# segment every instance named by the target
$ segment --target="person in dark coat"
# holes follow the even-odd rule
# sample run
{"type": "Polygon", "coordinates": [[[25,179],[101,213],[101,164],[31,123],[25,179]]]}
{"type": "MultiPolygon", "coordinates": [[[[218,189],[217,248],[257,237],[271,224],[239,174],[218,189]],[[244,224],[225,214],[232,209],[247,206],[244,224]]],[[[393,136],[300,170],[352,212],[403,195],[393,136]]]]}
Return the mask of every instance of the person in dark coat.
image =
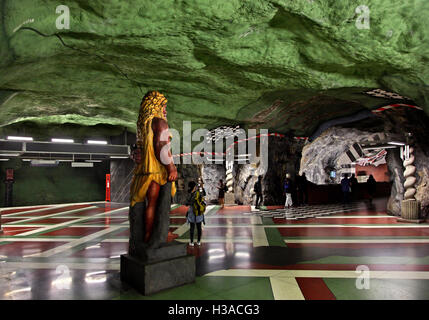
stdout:
{"type": "Polygon", "coordinates": [[[225,184],[224,184],[222,179],[220,179],[217,188],[219,189],[219,193],[218,197],[220,206],[221,204],[221,209],[225,208],[224,207],[224,203],[225,191],[227,191],[227,188],[225,184]]]}
{"type": "Polygon", "coordinates": [[[370,175],[366,183],[368,195],[369,195],[369,202],[371,205],[376,192],[376,181],[373,176],[374,175],[370,175]]]}
{"type": "Polygon", "coordinates": [[[353,173],[350,179],[349,178],[350,183],[350,187],[351,197],[355,201],[358,194],[358,181],[354,174],[353,173]]]}
{"type": "Polygon", "coordinates": [[[254,191],[256,195],[256,202],[255,207],[258,208],[259,208],[261,203],[263,202],[262,189],[262,176],[261,174],[258,178],[258,179],[254,186],[254,191]]]}
{"type": "Polygon", "coordinates": [[[343,193],[343,202],[344,204],[349,203],[350,185],[350,181],[347,174],[346,173],[341,181],[341,189],[343,193]]]}

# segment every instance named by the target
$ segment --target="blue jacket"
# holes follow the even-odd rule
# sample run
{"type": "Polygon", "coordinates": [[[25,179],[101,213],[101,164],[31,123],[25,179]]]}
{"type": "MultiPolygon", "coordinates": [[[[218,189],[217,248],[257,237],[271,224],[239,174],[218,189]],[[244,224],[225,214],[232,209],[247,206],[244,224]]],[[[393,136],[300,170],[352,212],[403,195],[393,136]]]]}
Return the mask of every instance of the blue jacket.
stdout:
{"type": "Polygon", "coordinates": [[[350,182],[348,178],[343,178],[341,181],[341,188],[343,192],[350,192],[350,182]]]}

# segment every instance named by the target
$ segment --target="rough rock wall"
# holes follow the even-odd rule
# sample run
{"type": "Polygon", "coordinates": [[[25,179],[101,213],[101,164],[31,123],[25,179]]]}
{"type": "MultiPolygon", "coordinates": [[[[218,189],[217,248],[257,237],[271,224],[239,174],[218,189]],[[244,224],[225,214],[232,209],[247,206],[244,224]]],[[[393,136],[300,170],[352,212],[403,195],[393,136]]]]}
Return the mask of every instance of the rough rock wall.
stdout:
{"type": "Polygon", "coordinates": [[[197,165],[189,164],[179,164],[176,165],[178,172],[178,179],[176,183],[177,191],[172,203],[182,204],[186,204],[188,196],[188,184],[191,180],[197,183],[200,176],[199,172],[199,168],[197,165]]]}
{"type": "Polygon", "coordinates": [[[330,179],[329,175],[331,170],[340,171],[341,167],[338,161],[341,155],[349,149],[354,142],[358,142],[365,139],[369,135],[373,133],[351,128],[332,127],[323,132],[320,136],[311,143],[305,145],[302,152],[301,164],[300,169],[300,173],[305,173],[308,180],[316,184],[340,183],[341,178],[338,174],[334,180],[330,179]]]}
{"type": "Polygon", "coordinates": [[[387,211],[395,215],[401,215],[401,201],[403,200],[404,190],[404,185],[403,187],[404,179],[403,173],[404,169],[399,154],[398,150],[390,149],[387,154],[386,159],[392,184],[391,194],[387,204],[387,211]]]}
{"type": "MultiPolygon", "coordinates": [[[[412,110],[405,108],[388,111],[380,115],[384,122],[385,131],[396,133],[404,137],[409,133],[413,134],[410,143],[414,149],[416,173],[415,176],[417,178],[415,186],[417,190],[415,197],[421,204],[421,217],[427,217],[429,214],[429,143],[427,136],[429,129],[429,118],[424,112],[416,110],[412,110]]],[[[392,178],[394,182],[392,189],[391,196],[388,203],[388,209],[393,215],[401,215],[400,204],[404,190],[403,186],[404,180],[403,175],[404,167],[398,153],[394,156],[389,156],[390,163],[388,162],[389,169],[396,174],[392,178]]]]}
{"type": "Polygon", "coordinates": [[[118,159],[116,160],[110,160],[111,187],[111,202],[117,202],[128,203],[130,200],[130,186],[133,176],[134,162],[130,159],[118,159]]]}
{"type": "Polygon", "coordinates": [[[264,205],[282,204],[284,202],[283,191],[283,182],[288,172],[291,176],[293,181],[297,172],[302,145],[302,143],[289,138],[270,137],[268,151],[268,168],[266,173],[263,173],[259,163],[255,164],[238,164],[234,165],[234,190],[236,202],[240,204],[254,204],[256,199],[253,189],[259,175],[263,174],[262,185],[263,197],[264,205]]]}
{"type": "Polygon", "coordinates": [[[219,191],[216,186],[218,185],[220,179],[223,179],[224,183],[226,180],[226,170],[224,165],[218,164],[208,164],[203,166],[201,171],[202,173],[202,178],[204,183],[204,187],[206,194],[205,200],[210,203],[217,203],[219,191]]]}

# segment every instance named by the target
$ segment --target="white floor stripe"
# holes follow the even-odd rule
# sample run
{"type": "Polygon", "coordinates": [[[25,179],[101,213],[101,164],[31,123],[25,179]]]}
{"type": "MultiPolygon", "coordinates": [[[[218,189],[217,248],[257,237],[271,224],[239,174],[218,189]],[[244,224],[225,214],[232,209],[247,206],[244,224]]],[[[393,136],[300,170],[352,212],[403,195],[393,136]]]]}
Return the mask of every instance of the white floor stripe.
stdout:
{"type": "MultiPolygon", "coordinates": [[[[8,214],[6,214],[2,215],[2,218],[11,218],[25,214],[30,213],[42,212],[45,211],[59,208],[66,207],[68,206],[66,205],[57,205],[53,206],[44,208],[36,209],[32,209],[24,211],[8,214]]],[[[26,218],[28,217],[24,217],[22,218],[26,218]]]]}
{"type": "MultiPolygon", "coordinates": [[[[42,228],[30,231],[20,234],[20,236],[26,236],[38,233],[43,233],[47,232],[52,229],[57,229],[55,228],[63,227],[77,223],[78,223],[87,219],[86,217],[80,217],[74,220],[61,223],[53,225],[49,225],[42,228]]],[[[112,214],[119,211],[128,210],[128,207],[123,207],[125,208],[120,208],[106,212],[103,212],[93,215],[93,217],[99,217],[112,214]]]]}
{"type": "MultiPolygon", "coordinates": [[[[206,274],[205,276],[223,276],[246,277],[273,277],[282,279],[283,278],[309,277],[322,278],[356,278],[361,275],[353,270],[281,270],[259,269],[230,269],[226,270],[220,270],[206,274]]],[[[429,271],[370,271],[370,279],[429,279],[429,271]]]]}
{"type": "Polygon", "coordinates": [[[23,257],[49,257],[54,255],[71,249],[72,248],[100,237],[112,232],[116,231],[122,227],[120,226],[114,226],[116,227],[111,227],[105,230],[102,230],[98,232],[92,234],[72,241],[68,243],[49,250],[40,253],[29,255],[23,257]]]}
{"type": "MultiPolygon", "coordinates": [[[[64,211],[58,213],[54,213],[42,216],[42,218],[49,218],[59,216],[65,213],[65,214],[69,214],[79,212],[97,208],[96,206],[91,206],[89,207],[81,208],[65,211],[64,211]]],[[[13,226],[11,225],[16,225],[19,223],[35,221],[41,219],[38,217],[28,216],[30,217],[26,217],[21,220],[8,223],[8,225],[13,226]]]]}
{"type": "Polygon", "coordinates": [[[295,278],[288,278],[270,277],[270,281],[273,294],[275,300],[305,300],[300,288],[295,278]]]}
{"type": "Polygon", "coordinates": [[[270,246],[269,245],[265,230],[263,226],[253,225],[252,228],[252,233],[253,247],[268,246],[270,246]]]}
{"type": "Polygon", "coordinates": [[[60,265],[64,265],[71,269],[81,269],[86,270],[84,269],[97,270],[120,270],[120,263],[87,263],[65,262],[6,262],[1,264],[2,268],[7,269],[19,270],[26,269],[56,269],[60,265]]]}
{"type": "MultiPolygon", "coordinates": [[[[209,239],[204,238],[204,233],[201,242],[204,243],[253,243],[253,240],[251,239],[230,238],[207,238],[209,239]]],[[[175,239],[176,241],[181,242],[189,242],[189,239],[175,239]]]]}

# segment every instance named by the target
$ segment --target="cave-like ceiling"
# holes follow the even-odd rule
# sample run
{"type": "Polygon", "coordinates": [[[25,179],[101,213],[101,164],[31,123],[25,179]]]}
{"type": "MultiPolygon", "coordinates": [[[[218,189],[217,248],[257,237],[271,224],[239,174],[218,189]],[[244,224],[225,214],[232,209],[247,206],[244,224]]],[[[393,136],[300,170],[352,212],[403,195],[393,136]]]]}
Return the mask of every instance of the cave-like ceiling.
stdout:
{"type": "Polygon", "coordinates": [[[392,101],[365,95],[364,91],[379,88],[406,96],[428,112],[429,104],[429,0],[270,0],[156,0],[65,0],[60,3],[70,8],[70,29],[56,28],[58,0],[0,0],[0,124],[3,130],[20,126],[57,127],[63,125],[125,127],[134,132],[140,100],[146,91],[155,89],[165,93],[169,100],[169,124],[180,131],[183,120],[192,120],[193,128],[205,127],[210,129],[222,124],[240,124],[246,127],[258,127],[280,132],[292,131],[295,135],[309,135],[324,121],[386,104],[392,101]],[[360,15],[355,9],[364,4],[369,8],[369,29],[357,28],[360,15]]]}

